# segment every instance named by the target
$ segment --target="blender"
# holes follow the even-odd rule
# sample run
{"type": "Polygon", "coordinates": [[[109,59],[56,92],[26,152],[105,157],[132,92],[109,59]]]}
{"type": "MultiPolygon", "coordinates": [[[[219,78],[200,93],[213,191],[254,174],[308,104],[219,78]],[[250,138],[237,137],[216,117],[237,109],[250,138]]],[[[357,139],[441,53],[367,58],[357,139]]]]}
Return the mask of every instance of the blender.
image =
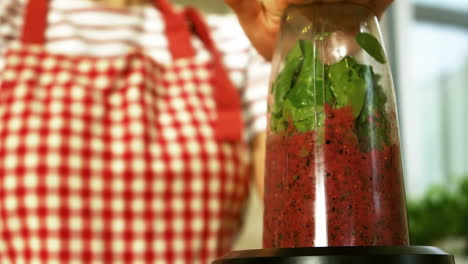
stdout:
{"type": "Polygon", "coordinates": [[[218,264],[274,264],[415,263],[454,264],[454,257],[435,247],[410,247],[409,239],[396,103],[392,76],[384,48],[378,20],[370,10],[361,5],[338,3],[310,3],[289,6],[282,19],[281,33],[274,58],[268,108],[269,118],[266,160],[263,249],[234,252],[213,263],[218,264]]]}

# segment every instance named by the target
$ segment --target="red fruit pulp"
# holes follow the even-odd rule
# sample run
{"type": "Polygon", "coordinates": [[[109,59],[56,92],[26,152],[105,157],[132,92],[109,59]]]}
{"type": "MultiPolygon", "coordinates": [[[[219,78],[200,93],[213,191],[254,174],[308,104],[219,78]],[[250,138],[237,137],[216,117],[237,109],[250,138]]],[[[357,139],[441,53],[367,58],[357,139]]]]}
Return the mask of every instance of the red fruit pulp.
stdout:
{"type": "Polygon", "coordinates": [[[351,107],[333,109],[326,107],[326,117],[324,127],[320,128],[325,135],[319,136],[316,131],[305,133],[293,133],[287,132],[271,135],[267,143],[267,175],[265,186],[264,248],[279,248],[325,246],[375,246],[408,245],[408,232],[403,179],[399,146],[396,144],[364,153],[359,149],[358,139],[353,131],[355,122],[351,107]],[[321,189],[322,195],[316,191],[321,189]]]}

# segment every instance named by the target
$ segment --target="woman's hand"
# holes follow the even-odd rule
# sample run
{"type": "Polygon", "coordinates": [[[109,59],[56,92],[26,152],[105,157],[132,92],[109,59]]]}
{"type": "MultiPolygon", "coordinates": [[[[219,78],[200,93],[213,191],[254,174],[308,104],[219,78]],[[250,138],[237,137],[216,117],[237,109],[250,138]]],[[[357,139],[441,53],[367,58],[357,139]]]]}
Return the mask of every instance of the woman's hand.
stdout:
{"type": "Polygon", "coordinates": [[[394,0],[224,0],[230,6],[237,15],[241,25],[254,46],[266,59],[271,59],[275,46],[279,30],[282,13],[289,4],[312,3],[310,2],[325,3],[327,2],[334,3],[344,2],[365,5],[372,9],[379,17],[394,0]]]}

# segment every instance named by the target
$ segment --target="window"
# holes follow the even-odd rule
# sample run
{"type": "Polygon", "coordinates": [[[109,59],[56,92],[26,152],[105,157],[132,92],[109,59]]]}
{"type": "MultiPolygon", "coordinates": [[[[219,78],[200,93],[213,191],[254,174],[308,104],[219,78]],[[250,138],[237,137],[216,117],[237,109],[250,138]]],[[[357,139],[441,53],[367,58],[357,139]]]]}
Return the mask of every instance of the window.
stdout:
{"type": "Polygon", "coordinates": [[[444,1],[438,0],[413,0],[412,2],[416,4],[433,7],[440,8],[451,9],[458,10],[463,9],[468,12],[468,2],[465,0],[442,0],[444,1]]]}
{"type": "Polygon", "coordinates": [[[468,140],[466,134],[468,130],[468,18],[468,2],[464,0],[441,1],[437,0],[401,0],[395,2],[391,15],[393,23],[393,50],[397,58],[397,66],[394,71],[400,108],[400,120],[406,175],[408,194],[409,198],[416,198],[424,193],[427,187],[433,183],[453,183],[461,177],[468,176],[468,140]]]}

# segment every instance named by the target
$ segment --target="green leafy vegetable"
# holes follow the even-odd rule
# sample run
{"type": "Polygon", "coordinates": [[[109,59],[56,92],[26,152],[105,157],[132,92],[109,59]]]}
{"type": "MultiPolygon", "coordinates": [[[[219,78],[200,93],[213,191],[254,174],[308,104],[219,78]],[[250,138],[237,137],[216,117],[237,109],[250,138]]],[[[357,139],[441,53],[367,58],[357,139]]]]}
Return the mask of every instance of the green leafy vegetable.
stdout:
{"type": "Polygon", "coordinates": [[[378,40],[372,35],[368,33],[362,32],[357,35],[356,38],[357,43],[371,56],[377,61],[383,64],[387,63],[386,62],[386,59],[384,50],[378,40]]]}
{"type": "Polygon", "coordinates": [[[390,123],[387,118],[385,106],[387,102],[387,98],[382,86],[380,84],[379,86],[380,76],[374,73],[371,67],[362,68],[366,75],[367,88],[366,101],[363,110],[357,120],[356,125],[357,134],[359,138],[360,149],[367,152],[373,149],[380,149],[389,144],[390,140],[389,132],[390,128],[390,123]]]}
{"type": "Polygon", "coordinates": [[[295,76],[300,69],[303,60],[303,56],[300,43],[298,42],[296,46],[292,49],[288,56],[287,56],[284,68],[278,77],[272,88],[272,92],[274,97],[274,108],[272,109],[271,122],[271,129],[274,131],[284,131],[287,127],[287,121],[282,117],[283,113],[283,107],[285,98],[287,94],[290,90],[295,81],[295,76]]]}
{"type": "Polygon", "coordinates": [[[293,123],[298,131],[304,133],[313,130],[317,127],[316,125],[315,118],[312,117],[310,118],[296,122],[293,123]]]}
{"type": "Polygon", "coordinates": [[[301,65],[303,60],[303,56],[300,43],[298,43],[292,50],[287,57],[285,65],[277,80],[273,86],[272,92],[274,95],[275,102],[273,112],[275,114],[279,114],[282,110],[282,106],[287,93],[288,93],[292,86],[294,82],[296,74],[301,65]]]}
{"type": "Polygon", "coordinates": [[[354,116],[358,116],[360,113],[364,104],[366,92],[366,80],[360,74],[361,65],[357,64],[355,60],[350,57],[345,57],[344,59],[337,63],[330,66],[329,76],[332,84],[331,89],[336,99],[336,107],[339,108],[344,107],[348,105],[352,107],[354,116]]]}
{"type": "MultiPolygon", "coordinates": [[[[278,78],[273,88],[275,104],[272,114],[271,120],[271,128],[275,131],[285,131],[289,122],[293,123],[297,131],[302,132],[306,132],[315,129],[317,125],[323,125],[323,115],[318,115],[316,105],[324,105],[326,93],[325,90],[325,66],[316,56],[314,46],[309,42],[301,39],[287,58],[285,68],[278,78]]],[[[329,97],[332,92],[328,92],[329,97]]]]}
{"type": "Polygon", "coordinates": [[[315,58],[313,52],[313,48],[312,44],[304,41],[299,41],[301,48],[304,57],[302,66],[297,76],[296,81],[293,87],[289,93],[287,97],[290,101],[295,107],[302,107],[312,105],[314,102],[314,92],[312,88],[314,80],[317,78],[314,75],[314,64],[315,58]]]}
{"type": "MultiPolygon", "coordinates": [[[[334,108],[351,107],[356,118],[355,130],[351,131],[358,137],[361,150],[366,152],[390,144],[390,123],[386,115],[386,108],[387,98],[382,86],[379,85],[380,76],[374,73],[372,67],[368,65],[359,64],[356,60],[349,56],[344,58],[340,61],[331,65],[326,65],[321,62],[314,46],[310,41],[300,40],[287,57],[284,68],[272,88],[274,102],[271,114],[270,128],[276,132],[282,132],[292,128],[297,132],[304,133],[315,130],[319,132],[318,128],[323,127],[325,120],[325,105],[334,108]]],[[[378,48],[366,37],[366,33],[361,33],[356,39],[366,39],[364,45],[367,51],[373,52],[378,48]]],[[[317,133],[318,137],[323,139],[323,133],[317,133]]],[[[382,49],[381,58],[386,59],[382,49]]],[[[380,48],[378,41],[374,38],[380,48]]]]}
{"type": "Polygon", "coordinates": [[[323,125],[324,120],[323,115],[318,116],[317,114],[316,107],[312,106],[296,107],[292,104],[290,100],[286,100],[283,107],[283,117],[285,121],[286,126],[288,122],[292,122],[297,131],[302,132],[307,132],[316,129],[318,126],[323,125]]]}

